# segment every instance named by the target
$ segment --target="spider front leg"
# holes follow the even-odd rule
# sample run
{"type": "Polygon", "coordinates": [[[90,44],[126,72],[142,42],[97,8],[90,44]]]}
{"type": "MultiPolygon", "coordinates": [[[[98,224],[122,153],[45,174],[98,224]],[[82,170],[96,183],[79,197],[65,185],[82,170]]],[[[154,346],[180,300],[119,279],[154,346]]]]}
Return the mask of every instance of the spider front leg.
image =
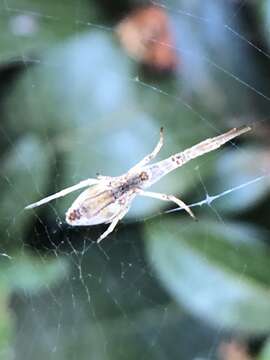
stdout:
{"type": "Polygon", "coordinates": [[[42,199],[37,202],[31,204],[25,207],[25,209],[29,209],[34,208],[40,206],[57,198],[62,197],[70,193],[85,187],[89,186],[94,185],[100,182],[100,180],[96,179],[89,178],[80,182],[77,184],[62,190],[54,194],[49,196],[42,199]]]}
{"type": "Polygon", "coordinates": [[[192,218],[196,220],[196,217],[188,206],[187,204],[186,204],[181,200],[172,195],[168,195],[160,193],[151,192],[147,191],[144,191],[140,189],[136,189],[138,190],[136,191],[138,195],[149,197],[157,199],[164,201],[171,201],[177,204],[179,207],[184,209],[192,218]]]}
{"type": "Polygon", "coordinates": [[[146,156],[138,163],[129,170],[128,173],[132,172],[135,170],[139,169],[147,164],[157,156],[163,145],[163,138],[164,140],[163,133],[163,127],[161,127],[160,130],[160,137],[159,141],[154,149],[151,153],[146,156]]]}

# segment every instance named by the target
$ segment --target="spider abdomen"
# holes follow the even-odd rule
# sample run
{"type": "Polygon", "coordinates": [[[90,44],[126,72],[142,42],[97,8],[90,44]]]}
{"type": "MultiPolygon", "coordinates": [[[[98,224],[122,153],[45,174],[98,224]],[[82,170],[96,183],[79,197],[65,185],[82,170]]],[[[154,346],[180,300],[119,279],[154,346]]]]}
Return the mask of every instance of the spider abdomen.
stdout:
{"type": "Polygon", "coordinates": [[[119,205],[116,204],[114,196],[112,190],[108,189],[102,190],[102,188],[97,185],[82,192],[79,196],[74,202],[68,210],[66,214],[66,219],[67,223],[74,226],[79,225],[92,225],[106,222],[113,218],[119,210],[119,205]]]}

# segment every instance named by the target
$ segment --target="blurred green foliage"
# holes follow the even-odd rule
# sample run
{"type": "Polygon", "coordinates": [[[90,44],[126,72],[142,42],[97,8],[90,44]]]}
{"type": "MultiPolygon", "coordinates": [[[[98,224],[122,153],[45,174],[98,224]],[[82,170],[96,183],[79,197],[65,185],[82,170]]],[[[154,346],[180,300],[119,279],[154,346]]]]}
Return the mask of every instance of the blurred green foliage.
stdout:
{"type": "Polygon", "coordinates": [[[269,274],[270,262],[269,250],[260,242],[262,235],[248,225],[229,223],[223,224],[213,223],[202,218],[199,225],[192,225],[182,222],[180,231],[178,220],[155,223],[148,226],[147,231],[149,240],[148,253],[154,266],[165,286],[180,303],[184,303],[186,307],[206,321],[229,328],[233,331],[239,331],[257,334],[264,333],[270,328],[269,319],[266,315],[269,311],[268,291],[270,278],[269,274]]]}
{"type": "MultiPolygon", "coordinates": [[[[139,359],[194,359],[197,355],[211,360],[218,344],[229,336],[239,335],[248,341],[256,337],[267,337],[270,329],[269,268],[269,178],[259,178],[269,171],[268,123],[263,120],[269,113],[269,56],[262,52],[268,46],[269,0],[257,4],[209,1],[204,2],[181,0],[165,2],[179,65],[174,71],[161,73],[130,58],[118,40],[113,26],[134,7],[148,4],[140,1],[120,2],[116,4],[86,0],[73,1],[9,0],[0,4],[1,119],[0,124],[0,191],[1,195],[0,218],[0,290],[0,356],[4,359],[139,359]],[[64,213],[77,193],[31,211],[23,210],[26,205],[62,188],[99,173],[112,176],[122,174],[152,149],[157,141],[160,125],[165,127],[165,145],[161,154],[163,158],[234,126],[252,121],[262,130],[242,138],[215,152],[198,159],[160,181],[152,190],[180,196],[187,203],[204,201],[202,208],[193,208],[200,222],[195,223],[182,212],[165,214],[168,204],[148,199],[137,199],[127,216],[127,221],[98,247],[94,241],[104,229],[104,225],[82,229],[70,229],[63,223],[64,213]]],[[[258,359],[270,359],[267,342],[258,359]]]]}

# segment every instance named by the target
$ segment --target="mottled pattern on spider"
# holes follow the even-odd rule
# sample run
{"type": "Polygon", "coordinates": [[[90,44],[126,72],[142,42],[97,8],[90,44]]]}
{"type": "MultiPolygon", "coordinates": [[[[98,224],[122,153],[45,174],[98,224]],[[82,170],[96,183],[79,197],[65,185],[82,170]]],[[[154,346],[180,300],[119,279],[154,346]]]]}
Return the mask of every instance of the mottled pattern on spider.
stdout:
{"type": "Polygon", "coordinates": [[[248,125],[241,128],[235,128],[223,134],[205,140],[179,153],[173,155],[168,158],[149,165],[150,161],[154,159],[159,152],[163,145],[163,127],[160,131],[160,139],[153,151],[145,157],[125,174],[117,177],[99,176],[95,179],[92,178],[84,180],[73,186],[62,190],[35,203],[29,205],[25,208],[34,208],[57,198],[62,197],[72,192],[85,187],[89,187],[79,195],[68,210],[66,214],[66,219],[67,223],[74,226],[79,225],[84,226],[105,223],[110,223],[108,228],[98,239],[99,242],[110,234],[114,229],[117,224],[125,215],[128,211],[135,196],[139,195],[153,198],[165,201],[169,201],[173,202],[188,212],[191,217],[195,218],[194,214],[188,206],[181,200],[172,195],[146,191],[144,189],[148,188],[159,180],[165,175],[195,158],[218,148],[227,142],[252,129],[248,125]]]}
{"type": "Polygon", "coordinates": [[[138,174],[136,174],[132,176],[127,176],[127,177],[120,180],[120,185],[116,184],[114,185],[110,184],[112,188],[112,193],[115,199],[116,200],[122,197],[125,193],[130,191],[130,190],[139,188],[143,187],[145,181],[149,179],[149,176],[146,171],[143,171],[138,174]]]}

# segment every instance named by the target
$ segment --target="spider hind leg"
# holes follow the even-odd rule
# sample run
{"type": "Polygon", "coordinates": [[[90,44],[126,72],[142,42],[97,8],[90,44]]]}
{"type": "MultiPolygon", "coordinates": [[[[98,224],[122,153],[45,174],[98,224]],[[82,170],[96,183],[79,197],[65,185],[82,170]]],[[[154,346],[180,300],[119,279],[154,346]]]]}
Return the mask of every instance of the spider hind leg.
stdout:
{"type": "Polygon", "coordinates": [[[183,208],[194,220],[198,220],[197,219],[192,211],[187,204],[186,204],[181,200],[172,195],[169,195],[160,193],[145,191],[138,189],[137,192],[139,195],[153,198],[158,199],[164,201],[171,201],[175,203],[181,208],[183,208]]]}

